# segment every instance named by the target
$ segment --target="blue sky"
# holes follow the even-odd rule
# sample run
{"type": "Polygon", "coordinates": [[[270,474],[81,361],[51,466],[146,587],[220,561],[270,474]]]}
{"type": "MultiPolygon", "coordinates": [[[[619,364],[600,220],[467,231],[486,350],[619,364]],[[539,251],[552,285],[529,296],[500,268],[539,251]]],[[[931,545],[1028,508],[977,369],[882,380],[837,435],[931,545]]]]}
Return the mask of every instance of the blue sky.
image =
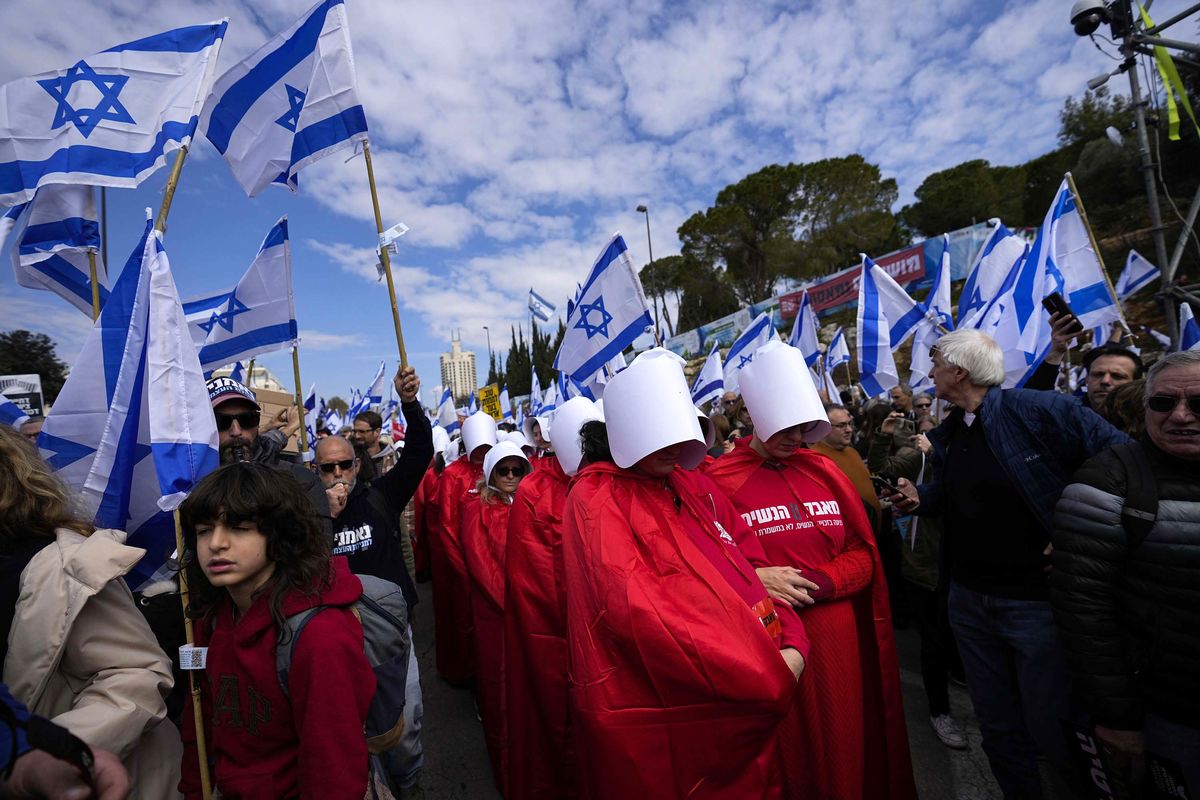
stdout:
{"type": "MultiPolygon", "coordinates": [[[[903,205],[927,174],[975,157],[1010,165],[1055,148],[1060,106],[1115,63],[1070,29],[1068,0],[957,0],[752,3],[721,0],[700,3],[614,2],[425,3],[348,0],[361,100],[366,109],[386,226],[401,221],[411,227],[393,261],[407,348],[429,391],[438,382],[437,359],[456,328],[486,374],[485,324],[497,350],[507,347],[509,325],[528,321],[524,298],[530,285],[560,308],[613,231],[624,232],[636,265],[646,262],[645,218],[634,208],[648,205],[656,256],[678,252],[677,227],[691,214],[708,206],[722,187],[767,164],[862,153],[898,181],[903,205]]],[[[166,245],[183,299],[233,286],[277,217],[289,214],[304,383],[328,397],[368,383],[380,359],[396,360],[386,288],[375,277],[373,220],[363,161],[335,155],[301,173],[299,195],[272,188],[249,200],[202,136],[190,156],[172,209],[166,245]]],[[[103,48],[177,26],[231,17],[219,73],[307,11],[309,0],[161,0],[150,5],[136,0],[0,0],[6,45],[0,52],[0,83],[70,63],[103,48]]],[[[70,364],[90,323],[58,297],[17,287],[6,267],[0,270],[0,328],[30,328],[51,335],[70,364]]],[[[109,190],[109,257],[114,271],[122,265],[141,231],[145,206],[159,206],[165,168],[136,190],[109,190]]],[[[290,357],[280,352],[263,360],[288,385],[290,357]]],[[[1152,9],[1159,20],[1183,9],[1184,0],[1158,0],[1152,9]]]]}

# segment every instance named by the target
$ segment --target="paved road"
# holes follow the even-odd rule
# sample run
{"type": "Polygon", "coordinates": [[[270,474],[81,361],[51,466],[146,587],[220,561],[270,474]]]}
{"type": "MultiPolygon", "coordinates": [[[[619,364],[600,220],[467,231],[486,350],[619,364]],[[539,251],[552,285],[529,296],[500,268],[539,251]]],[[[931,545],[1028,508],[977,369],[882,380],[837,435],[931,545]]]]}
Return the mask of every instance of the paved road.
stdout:
{"type": "MultiPolygon", "coordinates": [[[[423,737],[426,761],[422,782],[430,800],[497,800],[501,797],[494,787],[482,735],[470,692],[452,688],[436,676],[430,583],[418,585],[421,600],[414,629],[424,697],[423,737]]],[[[953,751],[943,746],[932,731],[919,673],[919,644],[915,629],[897,632],[902,687],[918,790],[922,800],[999,800],[1002,796],[992,777],[980,746],[980,734],[966,692],[958,686],[951,685],[952,712],[967,724],[970,747],[965,751],[953,751]]]]}

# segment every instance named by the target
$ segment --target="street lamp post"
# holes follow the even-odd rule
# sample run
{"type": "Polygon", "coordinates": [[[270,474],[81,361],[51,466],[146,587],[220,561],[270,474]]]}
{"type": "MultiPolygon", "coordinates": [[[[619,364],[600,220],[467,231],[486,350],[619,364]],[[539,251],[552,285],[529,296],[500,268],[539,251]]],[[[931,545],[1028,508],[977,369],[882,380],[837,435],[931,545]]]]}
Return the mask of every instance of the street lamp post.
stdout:
{"type": "MultiPolygon", "coordinates": [[[[645,215],[646,222],[649,262],[653,263],[652,241],[651,237],[649,215],[647,205],[640,204],[636,207],[636,211],[645,215]]],[[[655,328],[658,336],[661,336],[660,330],[658,296],[656,292],[654,298],[655,328]]]]}
{"type": "Polygon", "coordinates": [[[483,329],[487,338],[487,344],[489,359],[489,370],[492,362],[492,350],[490,342],[490,332],[489,327],[485,325],[483,329]]]}

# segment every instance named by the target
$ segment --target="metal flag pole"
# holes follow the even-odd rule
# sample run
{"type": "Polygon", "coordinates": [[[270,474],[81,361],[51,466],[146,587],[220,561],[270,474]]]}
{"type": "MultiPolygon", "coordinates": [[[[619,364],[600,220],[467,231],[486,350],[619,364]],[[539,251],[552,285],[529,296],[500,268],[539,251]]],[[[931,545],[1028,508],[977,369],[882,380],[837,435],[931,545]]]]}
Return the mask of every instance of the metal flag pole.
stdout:
{"type": "Polygon", "coordinates": [[[101,227],[101,254],[105,269],[107,275],[108,256],[107,239],[107,202],[106,187],[101,187],[101,217],[100,221],[101,227]]]}
{"type": "MultiPolygon", "coordinates": [[[[388,247],[381,239],[379,253],[387,285],[400,360],[401,369],[407,368],[408,363],[399,314],[391,267],[388,247]]],[[[382,236],[384,229],[368,140],[363,139],[363,153],[366,166],[378,235],[382,236]]]]}
{"type": "Polygon", "coordinates": [[[295,383],[295,396],[297,408],[297,412],[300,416],[300,426],[297,434],[300,454],[302,459],[304,455],[308,450],[307,434],[305,424],[305,410],[303,402],[298,354],[298,346],[292,346],[292,355],[295,383]]]}
{"type": "Polygon", "coordinates": [[[96,264],[96,252],[94,248],[89,248],[87,254],[90,278],[92,310],[92,318],[94,322],[100,316],[100,298],[97,269],[96,264]]]}

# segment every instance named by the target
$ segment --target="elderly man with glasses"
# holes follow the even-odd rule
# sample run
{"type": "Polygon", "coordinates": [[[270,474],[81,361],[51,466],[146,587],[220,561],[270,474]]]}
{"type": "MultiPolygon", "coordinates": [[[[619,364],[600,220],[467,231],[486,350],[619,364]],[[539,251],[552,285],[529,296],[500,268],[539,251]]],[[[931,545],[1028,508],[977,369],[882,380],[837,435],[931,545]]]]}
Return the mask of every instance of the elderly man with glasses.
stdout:
{"type": "MultiPolygon", "coordinates": [[[[400,516],[420,484],[433,457],[432,428],[418,400],[420,380],[411,366],[395,375],[394,383],[408,427],[405,446],[393,467],[370,484],[358,480],[360,464],[351,441],[339,436],[330,436],[317,442],[315,451],[320,480],[325,488],[333,518],[333,554],[346,556],[353,573],[375,576],[400,585],[410,610],[417,602],[416,590],[405,564],[400,516]]],[[[404,797],[420,796],[419,778],[423,765],[423,750],[420,739],[422,704],[414,646],[410,653],[405,715],[405,733],[399,745],[384,756],[387,769],[404,797]]]]}
{"type": "Polygon", "coordinates": [[[1054,520],[1054,571],[1051,578],[1053,609],[1075,683],[1094,723],[1096,737],[1114,760],[1131,765],[1151,754],[1177,763],[1193,797],[1200,793],[1200,686],[1195,677],[1200,654],[1200,351],[1185,351],[1166,355],[1149,370],[1145,390],[1145,434],[1140,441],[1112,447],[1083,464],[1059,501],[1054,520]]]}

